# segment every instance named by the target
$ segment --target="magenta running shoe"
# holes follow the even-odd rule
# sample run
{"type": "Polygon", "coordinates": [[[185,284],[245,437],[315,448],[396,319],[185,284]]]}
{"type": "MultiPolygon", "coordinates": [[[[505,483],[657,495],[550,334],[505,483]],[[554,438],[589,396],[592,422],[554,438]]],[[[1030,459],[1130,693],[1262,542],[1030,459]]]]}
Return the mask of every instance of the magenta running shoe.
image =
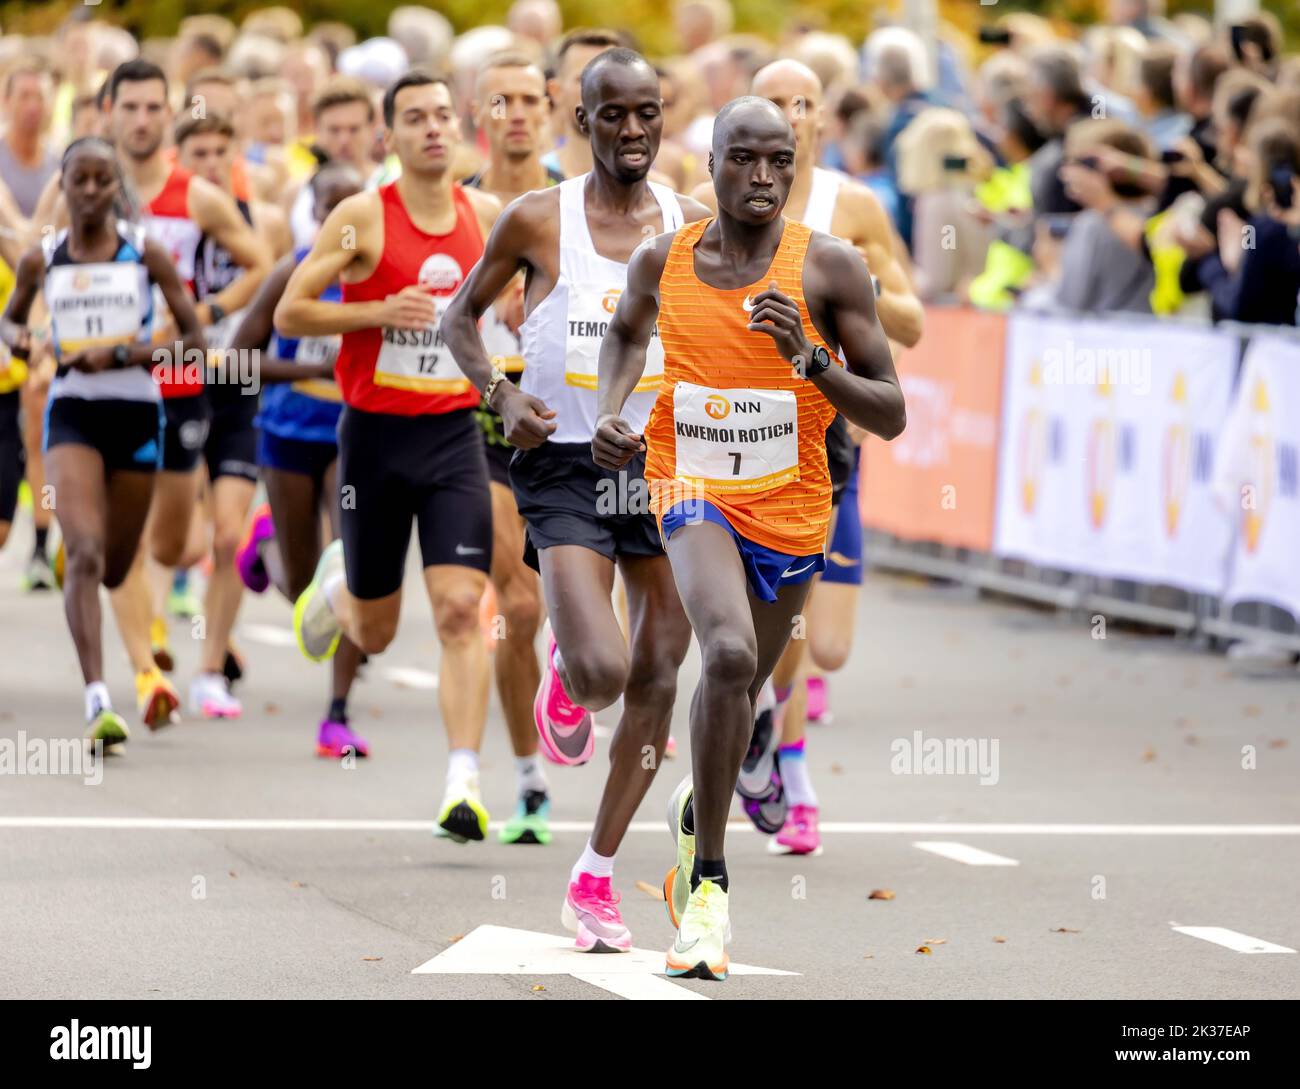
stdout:
{"type": "Polygon", "coordinates": [[[818,676],[809,676],[806,682],[806,718],[808,723],[816,725],[829,725],[832,719],[829,706],[828,685],[824,677],[818,676]]]}
{"type": "Polygon", "coordinates": [[[630,951],[632,942],[630,932],[624,923],[617,906],[621,899],[620,895],[612,891],[610,877],[598,878],[584,872],[579,874],[579,881],[570,882],[561,915],[562,926],[576,934],[575,947],[580,952],[605,953],[630,951]]]}
{"type": "Polygon", "coordinates": [[[261,594],[268,588],[270,581],[269,575],[259,553],[260,544],[274,535],[274,528],[268,504],[264,503],[254,512],[248,533],[236,556],[236,564],[241,580],[248,589],[255,593],[261,594]]]}
{"type": "Polygon", "coordinates": [[[555,664],[557,645],[548,625],[547,632],[547,651],[543,676],[534,704],[535,721],[539,734],[541,752],[554,763],[571,766],[585,764],[594,752],[594,734],[592,717],[584,708],[572,702],[567,693],[555,664]]]}
{"type": "Polygon", "coordinates": [[[367,741],[352,731],[347,723],[328,719],[320,722],[316,752],[318,756],[337,758],[342,758],[350,752],[360,757],[367,757],[369,753],[367,741]]]}
{"type": "Polygon", "coordinates": [[[821,844],[818,826],[819,811],[815,806],[796,805],[790,807],[788,817],[781,830],[769,844],[769,849],[773,854],[815,855],[821,853],[821,844]]]}

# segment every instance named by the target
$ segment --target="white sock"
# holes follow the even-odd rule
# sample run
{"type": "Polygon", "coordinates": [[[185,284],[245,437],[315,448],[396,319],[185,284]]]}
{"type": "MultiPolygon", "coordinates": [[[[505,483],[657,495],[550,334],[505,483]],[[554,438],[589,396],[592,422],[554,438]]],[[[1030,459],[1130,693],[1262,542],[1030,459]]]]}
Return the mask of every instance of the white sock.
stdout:
{"type": "Polygon", "coordinates": [[[595,877],[613,877],[615,856],[603,856],[595,852],[589,840],[583,853],[571,871],[571,882],[576,882],[580,874],[584,872],[595,877]]]}
{"type": "Polygon", "coordinates": [[[346,583],[346,573],[341,571],[329,577],[322,583],[322,590],[330,607],[331,611],[337,613],[337,607],[339,591],[346,583]]]}
{"type": "Polygon", "coordinates": [[[467,777],[478,773],[479,754],[471,749],[455,749],[450,752],[447,779],[448,784],[460,781],[467,777]]]}
{"type": "Polygon", "coordinates": [[[86,719],[90,722],[102,709],[110,709],[112,705],[109,690],[103,681],[89,683],[85,688],[85,699],[86,719]]]}
{"type": "Polygon", "coordinates": [[[515,757],[515,764],[517,787],[517,794],[521,797],[528,791],[537,791],[546,793],[548,786],[538,755],[534,754],[530,756],[515,757]]]}
{"type": "Polygon", "coordinates": [[[805,757],[802,752],[796,755],[781,752],[779,759],[779,769],[785,794],[790,806],[801,805],[818,808],[818,799],[812,785],[805,757]]]}

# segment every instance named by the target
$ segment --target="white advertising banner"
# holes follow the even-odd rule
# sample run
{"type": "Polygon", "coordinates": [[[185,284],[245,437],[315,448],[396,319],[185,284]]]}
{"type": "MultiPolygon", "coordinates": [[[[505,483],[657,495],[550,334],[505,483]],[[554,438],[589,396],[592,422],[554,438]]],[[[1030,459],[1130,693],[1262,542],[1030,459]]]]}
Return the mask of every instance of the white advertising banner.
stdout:
{"type": "Polygon", "coordinates": [[[1154,321],[1096,322],[1025,314],[1012,316],[1007,342],[995,549],[997,554],[1089,574],[1177,586],[1195,592],[1220,593],[1225,583],[1231,527],[1211,488],[1215,444],[1230,406],[1236,347],[1231,336],[1154,321]]]}
{"type": "Polygon", "coordinates": [[[1300,619],[1300,354],[1300,341],[1261,334],[1250,341],[1230,415],[1223,432],[1214,485],[1224,508],[1231,512],[1234,542],[1226,602],[1259,601],[1285,608],[1300,619]]]}

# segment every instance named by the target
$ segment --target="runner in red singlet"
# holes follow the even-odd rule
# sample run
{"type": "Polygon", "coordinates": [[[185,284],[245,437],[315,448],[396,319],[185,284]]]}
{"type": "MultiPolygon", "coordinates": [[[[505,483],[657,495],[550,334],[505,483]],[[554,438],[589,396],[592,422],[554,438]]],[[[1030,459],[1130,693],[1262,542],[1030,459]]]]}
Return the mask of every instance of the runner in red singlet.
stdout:
{"type": "Polygon", "coordinates": [[[483,240],[501,208],[495,197],[454,184],[451,166],[460,137],[450,89],[441,79],[413,70],[391,85],[384,98],[385,144],[403,165],[397,182],[344,200],[326,219],[310,253],[295,270],[275,311],[276,330],[283,336],[343,335],[336,371],[345,406],[338,426],[341,538],[325,550],[312,582],[295,605],[295,628],[303,654],[316,661],[330,656],[344,633],[366,654],[378,654],[393,640],[398,624],[405,559],[413,520],[417,526],[425,580],[442,649],[439,701],[451,748],[446,794],[436,822],[442,833],[459,842],[484,839],[489,821],[478,786],[478,752],[486,719],[488,663],[477,614],[491,560],[492,518],[486,458],[474,414],[480,399],[444,344],[439,322],[445,307],[483,252],[483,240]],[[343,302],[321,301],[320,296],[336,280],[342,284],[343,302]]]}

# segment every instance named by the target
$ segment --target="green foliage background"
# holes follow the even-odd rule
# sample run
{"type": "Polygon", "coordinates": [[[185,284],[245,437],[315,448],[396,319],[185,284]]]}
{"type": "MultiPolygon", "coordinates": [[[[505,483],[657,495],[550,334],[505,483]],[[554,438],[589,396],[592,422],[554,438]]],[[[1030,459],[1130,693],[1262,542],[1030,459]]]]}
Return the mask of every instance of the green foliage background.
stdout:
{"type": "MultiPolygon", "coordinates": [[[[878,14],[901,10],[901,0],[734,0],[738,30],[757,33],[774,40],[793,19],[816,21],[859,42],[872,27],[878,14]]],[[[670,0],[560,0],[567,26],[615,24],[633,30],[648,53],[660,55],[673,52],[675,45],[670,0]]],[[[139,37],[171,35],[182,17],[189,14],[218,13],[240,20],[250,12],[269,5],[268,0],[103,0],[92,8],[101,17],[129,28],[139,37]]],[[[1104,0],[998,0],[995,6],[981,6],[974,0],[940,0],[942,15],[969,30],[1010,10],[1028,10],[1056,19],[1060,24],[1089,22],[1104,14],[1104,0]]],[[[327,19],[342,21],[354,27],[362,38],[384,33],[388,13],[402,0],[297,0],[290,5],[309,23],[327,19]]],[[[23,0],[0,0],[0,23],[5,30],[36,34],[51,32],[70,10],[83,6],[80,0],[53,0],[43,4],[23,0]]],[[[502,20],[512,0],[435,0],[427,5],[444,13],[458,30],[502,20]]],[[[1292,44],[1300,40],[1300,5],[1291,0],[1266,0],[1265,5],[1284,21],[1292,44]]],[[[1214,0],[1168,0],[1168,11],[1211,14],[1214,0]]]]}

